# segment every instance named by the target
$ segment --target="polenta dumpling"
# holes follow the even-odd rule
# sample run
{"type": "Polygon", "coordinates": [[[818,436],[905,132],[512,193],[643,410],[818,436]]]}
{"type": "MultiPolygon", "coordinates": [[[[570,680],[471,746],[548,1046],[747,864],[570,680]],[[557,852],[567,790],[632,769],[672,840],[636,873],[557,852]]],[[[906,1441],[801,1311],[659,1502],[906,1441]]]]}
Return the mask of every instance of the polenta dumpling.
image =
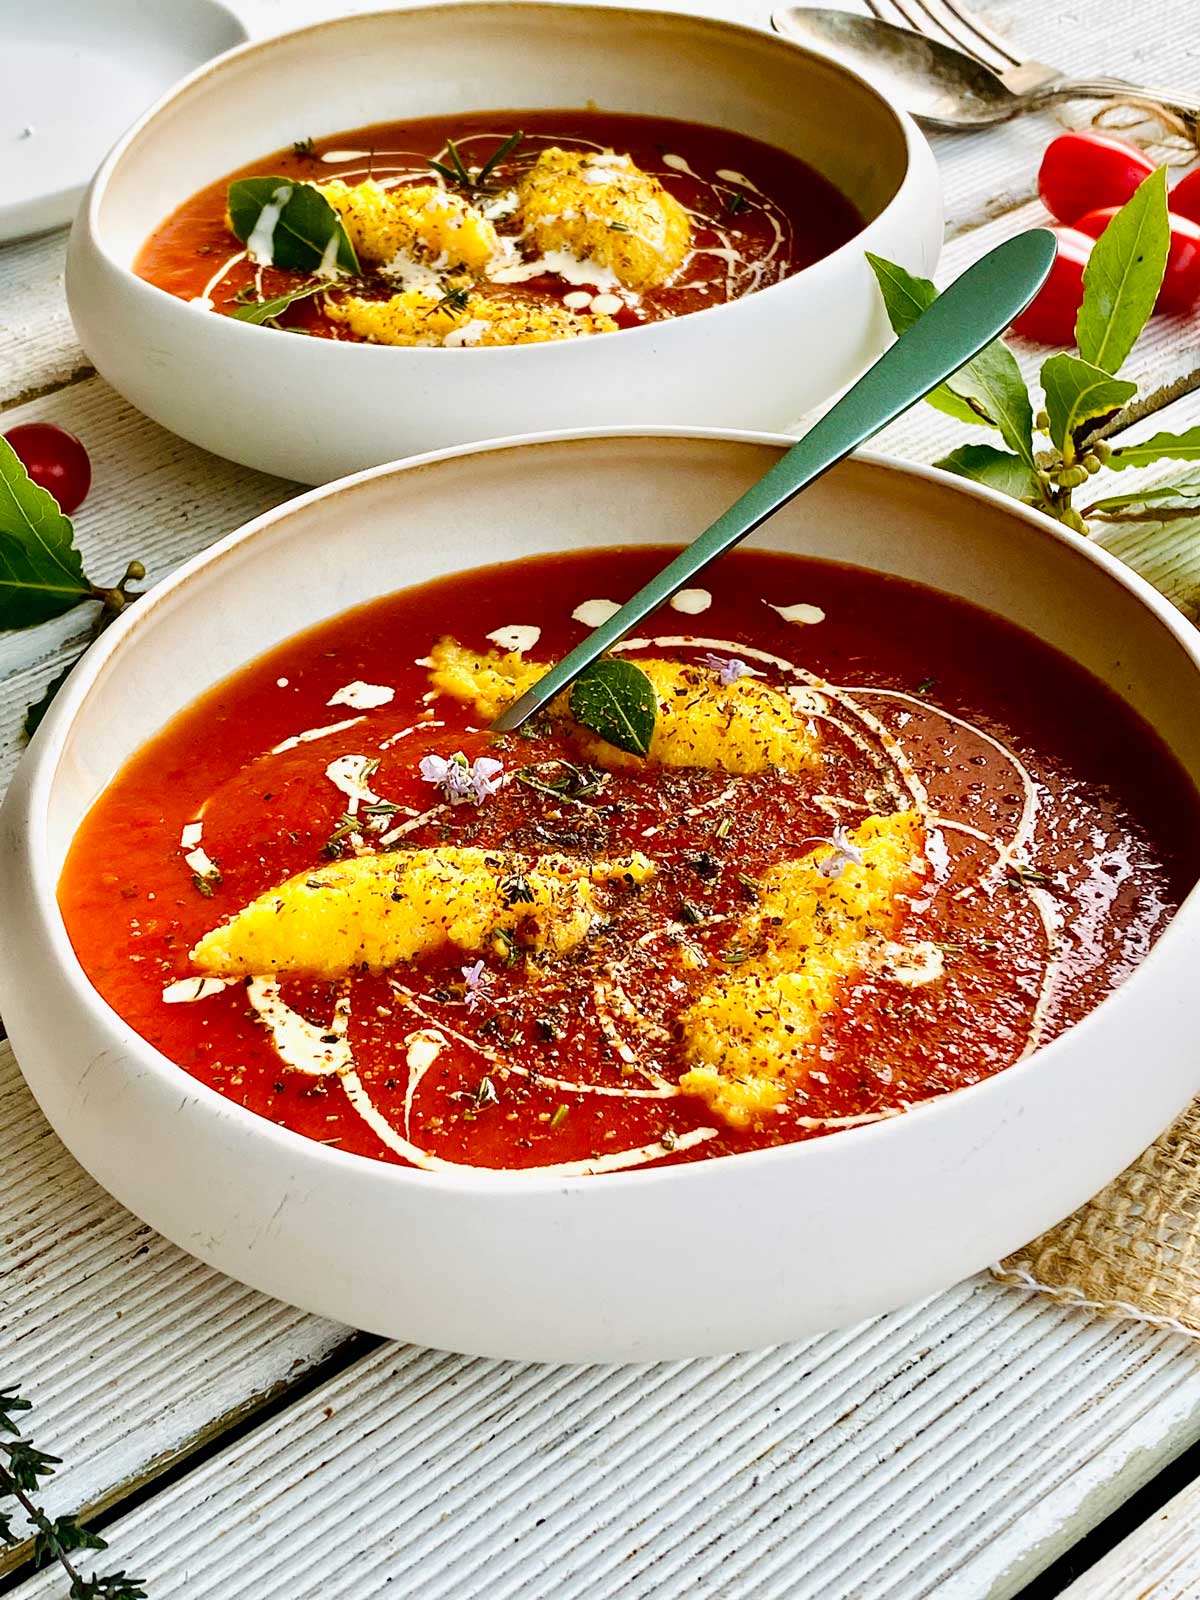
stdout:
{"type": "Polygon", "coordinates": [[[469,953],[505,952],[512,946],[537,954],[560,955],[578,946],[603,917],[610,894],[647,882],[655,866],[641,853],[591,862],[555,854],[534,858],[501,850],[449,846],[368,855],[302,872],[258,898],[199,941],[189,956],[198,971],[216,976],[257,975],[285,972],[332,979],[354,973],[385,970],[448,945],[469,953]]]}
{"type": "Polygon", "coordinates": [[[398,346],[491,346],[536,343],[616,331],[617,323],[607,316],[577,312],[554,302],[533,303],[489,295],[465,287],[448,284],[449,294],[411,287],[383,301],[349,297],[328,304],[328,315],[359,337],[373,343],[398,346]]]}
{"type": "Polygon", "coordinates": [[[902,897],[916,888],[924,872],[922,825],[914,812],[868,818],[851,838],[862,862],[845,861],[836,876],[824,876],[819,865],[830,858],[831,846],[824,844],[800,858],[781,862],[762,876],[759,903],[730,939],[730,948],[748,955],[702,995],[681,1018],[684,1053],[693,1065],[680,1081],[685,1092],[703,1097],[713,1111],[735,1126],[747,1126],[772,1107],[783,1103],[808,1072],[823,1019],[837,1002],[843,983],[867,966],[872,950],[894,936],[903,913],[902,897]]]}
{"type": "MultiPolygon", "coordinates": [[[[797,772],[820,764],[819,739],[787,695],[751,676],[724,686],[708,669],[681,662],[638,657],[636,664],[649,677],[658,701],[657,720],[647,759],[665,766],[720,769],[733,774],[750,774],[774,768],[797,772]]],[[[490,722],[549,669],[516,655],[470,652],[451,638],[443,638],[432,649],[431,687],[473,705],[483,721],[490,722]]],[[[604,768],[641,766],[641,758],[618,749],[588,730],[572,723],[584,757],[604,768]]],[[[567,696],[560,696],[551,706],[551,715],[569,722],[567,696]]]]}
{"type": "Polygon", "coordinates": [[[519,186],[519,214],[526,238],[541,252],[563,251],[609,268],[621,284],[635,291],[664,285],[682,265],[691,244],[691,227],[687,211],[655,178],[638,168],[628,156],[607,152],[572,152],[553,147],[542,151],[519,186]]]}
{"type": "Polygon", "coordinates": [[[386,265],[403,252],[414,260],[483,272],[501,251],[501,244],[495,228],[464,196],[433,184],[384,188],[372,179],[349,185],[338,178],[316,186],[338,213],[361,261],[386,265]]]}

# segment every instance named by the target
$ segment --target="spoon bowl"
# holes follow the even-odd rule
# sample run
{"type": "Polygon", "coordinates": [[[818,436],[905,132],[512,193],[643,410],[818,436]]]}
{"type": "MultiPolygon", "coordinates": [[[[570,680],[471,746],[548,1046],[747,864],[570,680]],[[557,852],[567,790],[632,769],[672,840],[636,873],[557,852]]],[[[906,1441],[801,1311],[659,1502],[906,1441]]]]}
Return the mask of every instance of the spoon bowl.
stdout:
{"type": "Polygon", "coordinates": [[[788,6],[775,12],[771,22],[776,31],[809,48],[830,52],[874,81],[883,92],[910,113],[932,127],[952,130],[992,125],[1013,118],[1027,108],[1023,98],[1008,88],[996,73],[966,53],[910,29],[865,16],[828,9],[788,6]]]}
{"type": "MultiPolygon", "coordinates": [[[[989,126],[1062,100],[1088,98],[1115,101],[1142,107],[1193,138],[1200,132],[1200,97],[1170,89],[1138,85],[1113,76],[1079,78],[1003,47],[1000,58],[1009,64],[995,70],[987,61],[923,31],[919,6],[911,28],[841,11],[792,5],[778,10],[772,18],[774,29],[794,42],[823,52],[871,80],[897,105],[932,128],[962,130],[989,126]]],[[[926,24],[941,29],[944,14],[980,37],[996,38],[958,2],[953,7],[941,0],[940,12],[925,6],[926,24]]]]}

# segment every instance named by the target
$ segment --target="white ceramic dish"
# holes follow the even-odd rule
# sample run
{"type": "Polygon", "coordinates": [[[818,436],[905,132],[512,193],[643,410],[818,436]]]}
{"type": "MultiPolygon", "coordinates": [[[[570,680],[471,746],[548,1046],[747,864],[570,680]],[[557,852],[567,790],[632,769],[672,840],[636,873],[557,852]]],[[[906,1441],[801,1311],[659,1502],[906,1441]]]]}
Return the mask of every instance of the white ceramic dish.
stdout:
{"type": "Polygon", "coordinates": [[[0,243],[63,226],[73,217],[86,185],[108,148],[168,87],[216,55],[246,40],[244,26],[218,0],[172,0],[170,6],[147,0],[0,0],[0,171],[0,243]]]}
{"type": "Polygon", "coordinates": [[[941,194],[932,155],[917,127],[854,74],[765,32],[683,14],[519,2],[426,8],[349,17],[247,46],[197,74],[161,102],[114,150],[97,175],[73,232],[67,271],[68,298],[80,341],[102,374],[140,409],[176,433],[244,464],[312,483],[413,452],[528,430],[633,423],[782,429],[858,375],[890,337],[864,251],[869,249],[928,274],[941,242],[941,194]],[[129,270],[146,237],[176,206],[213,179],[297,139],[406,116],[486,109],[583,106],[592,102],[614,111],[651,113],[730,127],[803,155],[871,218],[863,232],[823,261],[771,288],[728,305],[612,336],[510,348],[400,349],[301,338],[204,312],[143,282],[129,270]]]}
{"type": "MultiPolygon", "coordinates": [[[[419,1172],[327,1149],[255,1116],[189,1077],[140,1039],[96,996],[74,958],[55,904],[55,885],[73,830],[113,772],[164,720],[255,654],[328,615],[389,589],[498,558],[615,541],[687,540],[767,467],[779,444],[742,437],[610,436],[491,446],[376,470],[271,511],[178,572],[100,639],[62,692],[22,764],[0,817],[0,1005],[27,1081],[74,1156],[117,1198],[188,1251],[254,1286],[341,1321],[420,1342],[491,1355],[568,1360],[676,1357],[763,1345],[860,1319],[937,1290],[1024,1242],[1090,1196],[1147,1145],[1200,1086],[1192,1000],[1200,940],[1200,903],[1194,893],[1135,976],[1076,1028],[1010,1071],[890,1121],[799,1145],[678,1167],[579,1179],[419,1172]]],[[[1149,719],[1194,778],[1200,779],[1200,657],[1194,629],[1116,560],[1033,512],[932,470],[865,458],[841,466],[758,533],[756,543],[833,557],[933,584],[1024,624],[1088,667],[1149,719]]]]}

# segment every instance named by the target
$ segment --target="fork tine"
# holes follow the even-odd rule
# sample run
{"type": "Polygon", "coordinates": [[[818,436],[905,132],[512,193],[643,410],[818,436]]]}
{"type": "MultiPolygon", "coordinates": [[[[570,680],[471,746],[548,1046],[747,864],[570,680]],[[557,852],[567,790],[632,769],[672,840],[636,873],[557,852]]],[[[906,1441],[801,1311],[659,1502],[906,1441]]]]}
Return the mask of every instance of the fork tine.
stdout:
{"type": "Polygon", "coordinates": [[[923,0],[892,0],[892,4],[906,26],[920,35],[939,44],[949,44],[988,67],[994,66],[992,59],[985,59],[978,49],[936,16],[934,9],[935,0],[928,4],[923,0]]]}
{"type": "MultiPolygon", "coordinates": [[[[902,23],[912,30],[938,44],[949,44],[992,71],[1002,74],[1018,62],[1016,57],[993,49],[965,25],[948,0],[890,0],[902,23]]],[[[875,0],[865,0],[873,13],[882,20],[894,21],[890,13],[885,15],[875,0]]]]}
{"type": "Polygon", "coordinates": [[[887,7],[879,0],[864,0],[868,10],[877,20],[894,23],[895,19],[890,13],[887,7]]]}
{"type": "Polygon", "coordinates": [[[1014,50],[1009,43],[976,16],[959,0],[917,0],[952,38],[970,53],[1001,72],[1023,65],[1026,59],[1014,50]]]}

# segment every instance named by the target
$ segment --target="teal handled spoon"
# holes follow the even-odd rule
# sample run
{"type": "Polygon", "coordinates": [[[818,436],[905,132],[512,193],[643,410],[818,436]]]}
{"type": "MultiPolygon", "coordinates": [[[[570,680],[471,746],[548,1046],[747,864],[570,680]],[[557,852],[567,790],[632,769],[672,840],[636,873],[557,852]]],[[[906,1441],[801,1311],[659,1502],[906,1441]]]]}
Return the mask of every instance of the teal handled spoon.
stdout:
{"type": "Polygon", "coordinates": [[[498,732],[515,730],[569,686],[587,668],[717,558],[746,537],[796,495],[962,367],[1007,328],[1032,299],[1050,271],[1057,244],[1047,229],[1034,229],[999,245],[957,278],[818,422],[697,539],[500,715],[491,727],[498,732]]]}

